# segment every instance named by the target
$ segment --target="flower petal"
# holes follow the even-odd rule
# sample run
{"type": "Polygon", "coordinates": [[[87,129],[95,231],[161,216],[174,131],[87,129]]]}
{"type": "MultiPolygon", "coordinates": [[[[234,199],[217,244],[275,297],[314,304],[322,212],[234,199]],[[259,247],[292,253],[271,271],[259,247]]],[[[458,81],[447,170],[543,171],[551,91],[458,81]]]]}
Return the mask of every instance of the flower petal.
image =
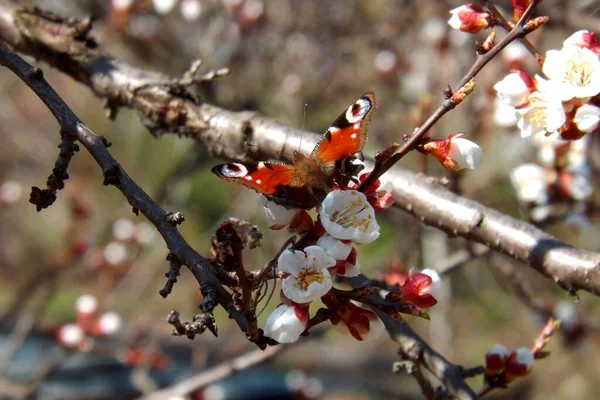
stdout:
{"type": "Polygon", "coordinates": [[[317,245],[324,249],[324,251],[334,258],[336,260],[345,260],[348,256],[352,250],[352,246],[339,240],[328,234],[326,234],[317,240],[317,245]]]}
{"type": "Polygon", "coordinates": [[[291,343],[297,341],[306,328],[306,324],[308,321],[308,309],[302,309],[296,306],[290,306],[283,304],[275,309],[269,316],[265,324],[264,332],[265,336],[269,337],[280,343],[291,343]],[[298,318],[299,314],[302,318],[298,318]]]}
{"type": "Polygon", "coordinates": [[[282,252],[278,259],[278,267],[280,271],[285,272],[291,274],[295,274],[301,271],[306,265],[306,256],[305,252],[290,250],[289,249],[282,252]]]}
{"type": "Polygon", "coordinates": [[[330,235],[337,239],[344,240],[349,240],[358,243],[369,243],[375,240],[379,237],[379,226],[375,218],[375,213],[373,208],[368,202],[366,196],[362,193],[355,190],[334,190],[327,195],[319,211],[323,227],[330,235]]]}

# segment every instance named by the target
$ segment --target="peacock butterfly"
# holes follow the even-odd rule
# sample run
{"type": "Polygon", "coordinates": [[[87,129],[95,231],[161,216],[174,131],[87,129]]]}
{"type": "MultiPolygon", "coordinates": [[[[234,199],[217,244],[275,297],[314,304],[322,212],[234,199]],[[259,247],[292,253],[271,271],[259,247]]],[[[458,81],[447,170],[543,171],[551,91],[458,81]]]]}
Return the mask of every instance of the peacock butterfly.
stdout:
{"type": "Polygon", "coordinates": [[[310,156],[295,151],[293,165],[274,162],[233,162],[212,167],[212,172],[223,180],[237,182],[265,195],[271,201],[289,208],[312,208],[320,204],[331,188],[335,185],[346,187],[351,177],[356,175],[364,165],[354,162],[363,155],[361,151],[367,140],[367,128],[372,112],[376,107],[375,93],[369,92],[358,99],[341,114],[325,132],[315,147],[310,156]]]}

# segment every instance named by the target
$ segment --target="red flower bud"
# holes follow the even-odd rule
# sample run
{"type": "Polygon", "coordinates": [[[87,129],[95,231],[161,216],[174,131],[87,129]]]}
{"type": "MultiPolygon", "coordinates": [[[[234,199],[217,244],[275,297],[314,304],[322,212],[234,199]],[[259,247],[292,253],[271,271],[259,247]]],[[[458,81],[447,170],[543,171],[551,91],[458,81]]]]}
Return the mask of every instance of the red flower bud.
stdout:
{"type": "Polygon", "coordinates": [[[450,11],[452,16],[448,22],[453,29],[459,29],[464,32],[471,33],[476,33],[484,29],[491,27],[495,25],[495,21],[493,16],[481,7],[475,4],[469,3],[470,4],[463,5],[450,11]]]}

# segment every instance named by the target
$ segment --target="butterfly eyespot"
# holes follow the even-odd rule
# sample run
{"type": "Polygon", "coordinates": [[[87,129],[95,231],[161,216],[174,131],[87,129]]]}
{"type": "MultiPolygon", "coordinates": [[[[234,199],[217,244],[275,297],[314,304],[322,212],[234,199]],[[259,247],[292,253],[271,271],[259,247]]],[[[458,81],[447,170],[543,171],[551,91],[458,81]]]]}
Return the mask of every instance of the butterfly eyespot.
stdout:
{"type": "Polygon", "coordinates": [[[243,165],[239,163],[230,163],[222,166],[220,173],[224,176],[230,178],[240,178],[245,177],[246,179],[251,178],[248,174],[248,169],[243,165]]]}
{"type": "Polygon", "coordinates": [[[365,98],[361,98],[356,101],[353,105],[349,107],[346,113],[346,118],[348,122],[352,124],[360,122],[371,108],[371,102],[365,98]]]}

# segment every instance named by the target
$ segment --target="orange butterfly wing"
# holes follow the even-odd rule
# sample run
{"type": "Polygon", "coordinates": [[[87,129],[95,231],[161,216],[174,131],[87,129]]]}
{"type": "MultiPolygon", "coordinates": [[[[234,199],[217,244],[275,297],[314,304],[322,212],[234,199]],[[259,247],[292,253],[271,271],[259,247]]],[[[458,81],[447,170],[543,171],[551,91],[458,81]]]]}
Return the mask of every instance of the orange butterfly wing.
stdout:
{"type": "Polygon", "coordinates": [[[351,156],[355,153],[362,150],[367,140],[367,127],[371,117],[372,111],[377,107],[375,96],[373,92],[368,92],[360,98],[335,120],[331,127],[327,129],[323,136],[311,154],[311,156],[317,163],[322,164],[333,163],[337,161],[351,156]]]}
{"type": "Polygon", "coordinates": [[[212,168],[212,172],[222,179],[228,181],[233,181],[248,187],[259,193],[267,195],[273,195],[281,191],[284,186],[294,186],[295,178],[295,170],[293,166],[285,164],[266,162],[259,162],[251,161],[242,163],[235,162],[218,165],[212,168]]]}

